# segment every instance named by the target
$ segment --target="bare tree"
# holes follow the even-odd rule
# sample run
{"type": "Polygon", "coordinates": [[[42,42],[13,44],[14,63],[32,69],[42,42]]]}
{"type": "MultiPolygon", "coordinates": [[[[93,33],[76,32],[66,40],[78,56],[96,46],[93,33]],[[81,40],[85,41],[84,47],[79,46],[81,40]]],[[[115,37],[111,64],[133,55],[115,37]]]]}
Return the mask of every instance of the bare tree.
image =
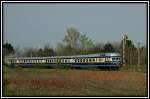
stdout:
{"type": "Polygon", "coordinates": [[[75,28],[71,27],[67,29],[67,34],[64,38],[64,42],[68,43],[67,44],[67,46],[69,46],[73,48],[76,48],[79,40],[80,34],[80,32],[75,28]]]}

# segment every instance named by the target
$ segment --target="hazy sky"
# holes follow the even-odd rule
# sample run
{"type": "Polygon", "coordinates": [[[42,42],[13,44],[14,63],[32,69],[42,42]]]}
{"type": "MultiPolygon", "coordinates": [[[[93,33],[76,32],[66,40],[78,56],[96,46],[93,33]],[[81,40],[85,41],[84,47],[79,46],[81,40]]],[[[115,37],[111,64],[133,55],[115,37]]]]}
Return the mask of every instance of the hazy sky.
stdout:
{"type": "Polygon", "coordinates": [[[70,27],[74,27],[78,29],[82,34],[85,34],[92,39],[94,43],[112,42],[119,41],[122,39],[123,34],[127,34],[129,39],[133,40],[135,42],[141,42],[145,44],[147,43],[146,36],[147,36],[146,29],[147,24],[146,15],[146,4],[142,3],[129,3],[118,4],[112,3],[95,3],[89,4],[91,3],[79,4],[80,3],[73,4],[67,3],[69,4],[43,3],[25,3],[27,4],[21,3],[16,4],[14,3],[5,3],[3,9],[4,13],[3,14],[3,35],[4,43],[7,42],[11,43],[13,46],[28,47],[42,47],[47,44],[53,47],[57,46],[57,43],[62,41],[66,33],[66,29],[70,27]]]}

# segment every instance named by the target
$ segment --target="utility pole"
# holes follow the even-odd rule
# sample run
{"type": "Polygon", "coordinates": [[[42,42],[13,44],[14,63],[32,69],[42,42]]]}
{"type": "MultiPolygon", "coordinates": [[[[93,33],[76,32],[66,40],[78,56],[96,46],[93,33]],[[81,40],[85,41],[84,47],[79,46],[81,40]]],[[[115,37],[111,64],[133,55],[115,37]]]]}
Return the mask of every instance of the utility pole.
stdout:
{"type": "Polygon", "coordinates": [[[138,65],[140,65],[140,42],[138,42],[138,65]]]}
{"type": "Polygon", "coordinates": [[[126,34],[123,36],[123,66],[127,65],[126,64],[126,46],[127,40],[128,38],[126,34]]]}

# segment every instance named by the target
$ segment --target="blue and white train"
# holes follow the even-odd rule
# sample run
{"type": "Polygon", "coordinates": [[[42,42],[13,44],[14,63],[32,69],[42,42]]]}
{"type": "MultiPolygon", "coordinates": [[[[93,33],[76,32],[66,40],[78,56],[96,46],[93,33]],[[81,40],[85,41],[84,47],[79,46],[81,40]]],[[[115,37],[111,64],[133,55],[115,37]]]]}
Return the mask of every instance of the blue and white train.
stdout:
{"type": "Polygon", "coordinates": [[[118,53],[100,53],[98,54],[94,54],[80,55],[64,56],[59,56],[43,57],[24,57],[20,58],[22,57],[16,58],[8,58],[6,59],[7,63],[12,64],[14,64],[20,66],[25,66],[32,67],[34,65],[40,64],[46,66],[54,66],[59,64],[73,67],[82,67],[87,66],[104,67],[114,67],[118,68],[120,67],[122,62],[121,55],[118,53]]]}

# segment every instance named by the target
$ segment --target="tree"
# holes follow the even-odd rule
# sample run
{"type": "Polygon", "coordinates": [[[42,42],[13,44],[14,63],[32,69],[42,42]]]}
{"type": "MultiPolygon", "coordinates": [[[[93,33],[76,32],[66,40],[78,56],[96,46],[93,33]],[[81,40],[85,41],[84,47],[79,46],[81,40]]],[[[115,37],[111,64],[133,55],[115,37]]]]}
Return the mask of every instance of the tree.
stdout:
{"type": "Polygon", "coordinates": [[[54,50],[53,49],[48,46],[50,45],[45,45],[44,49],[43,50],[43,55],[44,57],[49,56],[54,56],[55,54],[54,50]]]}
{"type": "Polygon", "coordinates": [[[112,44],[108,43],[106,44],[105,45],[103,51],[104,52],[115,52],[115,50],[112,44]]]}
{"type": "Polygon", "coordinates": [[[104,45],[100,43],[96,44],[95,44],[94,48],[93,46],[94,53],[101,53],[103,50],[104,45]]]}
{"type": "Polygon", "coordinates": [[[33,48],[24,48],[24,55],[22,56],[27,57],[36,57],[37,55],[37,50],[33,48]]]}
{"type": "Polygon", "coordinates": [[[15,51],[14,50],[13,46],[9,43],[5,43],[3,46],[4,57],[5,56],[10,54],[14,54],[15,51]]]}
{"type": "Polygon", "coordinates": [[[64,38],[64,42],[68,43],[67,44],[67,46],[70,46],[72,48],[76,48],[79,40],[80,34],[80,32],[75,28],[71,27],[67,29],[67,34],[64,38]]]}
{"type": "Polygon", "coordinates": [[[136,50],[136,48],[131,40],[127,40],[126,48],[127,47],[128,48],[132,48],[136,50]]]}
{"type": "Polygon", "coordinates": [[[23,52],[21,48],[19,47],[21,46],[17,46],[14,48],[15,52],[15,56],[18,57],[22,57],[23,56],[23,52]]]}
{"type": "Polygon", "coordinates": [[[83,49],[93,48],[94,46],[93,41],[90,39],[84,34],[85,35],[81,35],[79,41],[80,39],[80,47],[83,49]]]}
{"type": "Polygon", "coordinates": [[[62,43],[58,43],[56,49],[56,50],[57,55],[66,55],[64,53],[65,47],[66,46],[62,43]]]}
{"type": "Polygon", "coordinates": [[[41,48],[39,49],[38,49],[37,53],[38,57],[43,57],[44,56],[43,53],[43,49],[41,48]]]}

